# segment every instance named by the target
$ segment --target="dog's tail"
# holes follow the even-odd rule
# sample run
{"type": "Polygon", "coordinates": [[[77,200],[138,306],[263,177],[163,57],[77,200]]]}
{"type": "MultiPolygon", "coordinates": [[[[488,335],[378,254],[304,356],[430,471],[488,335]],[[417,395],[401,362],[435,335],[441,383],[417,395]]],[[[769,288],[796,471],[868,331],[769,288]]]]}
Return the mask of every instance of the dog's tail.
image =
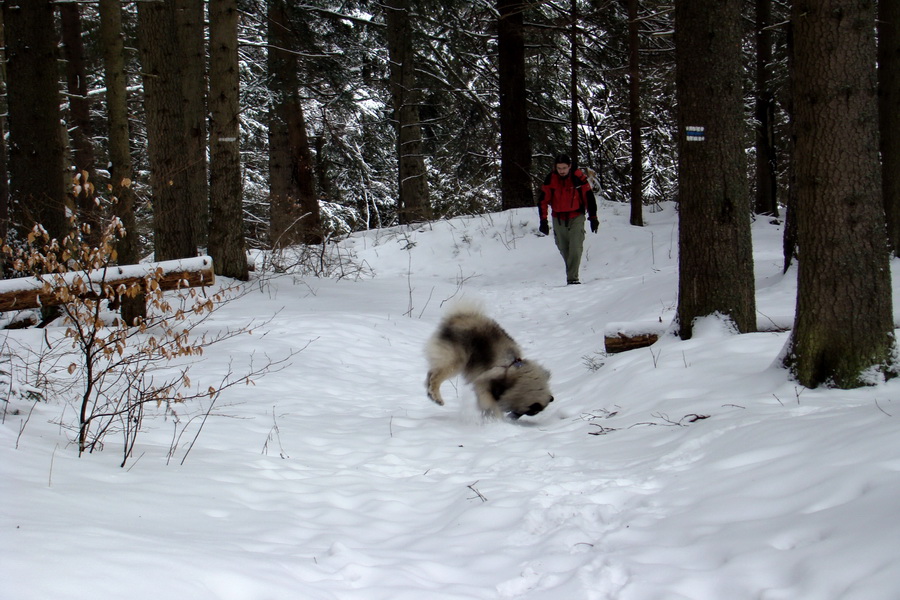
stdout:
{"type": "Polygon", "coordinates": [[[443,321],[459,315],[477,315],[486,316],[483,302],[469,297],[463,297],[450,303],[443,315],[443,321]]]}

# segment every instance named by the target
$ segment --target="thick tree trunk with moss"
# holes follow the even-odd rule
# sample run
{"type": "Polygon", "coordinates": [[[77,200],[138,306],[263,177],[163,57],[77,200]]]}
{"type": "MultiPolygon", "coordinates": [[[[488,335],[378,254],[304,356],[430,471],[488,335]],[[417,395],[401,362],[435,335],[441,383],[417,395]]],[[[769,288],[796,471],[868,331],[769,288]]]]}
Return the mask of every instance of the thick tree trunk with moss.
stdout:
{"type": "Polygon", "coordinates": [[[754,331],[756,327],[755,294],[750,217],[751,210],[747,180],[747,167],[743,144],[744,138],[741,50],[741,0],[675,0],[676,70],[679,137],[679,281],[678,320],[681,338],[690,339],[695,319],[717,313],[731,319],[740,333],[754,331]]]}
{"type": "Polygon", "coordinates": [[[810,388],[824,383],[845,388],[866,384],[871,368],[883,368],[891,358],[893,334],[889,256],[884,223],[879,156],[876,68],[875,5],[867,0],[797,0],[793,6],[795,65],[793,84],[795,156],[799,248],[798,293],[795,323],[784,360],[800,383],[810,388]]]}

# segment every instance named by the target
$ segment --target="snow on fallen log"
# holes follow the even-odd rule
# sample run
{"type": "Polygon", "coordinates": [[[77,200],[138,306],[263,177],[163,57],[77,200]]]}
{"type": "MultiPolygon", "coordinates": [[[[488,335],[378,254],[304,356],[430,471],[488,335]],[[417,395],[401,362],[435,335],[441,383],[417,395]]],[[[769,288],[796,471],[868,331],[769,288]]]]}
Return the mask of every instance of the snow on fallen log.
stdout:
{"type": "Polygon", "coordinates": [[[158,289],[165,291],[212,285],[215,280],[212,259],[208,256],[132,265],[116,265],[93,271],[78,271],[59,274],[51,274],[40,277],[25,277],[0,281],[0,312],[64,304],[67,296],[95,297],[106,296],[109,290],[124,290],[135,284],[141,284],[145,290],[158,289]],[[84,290],[78,294],[72,290],[84,290]]]}
{"type": "MultiPolygon", "coordinates": [[[[606,325],[604,334],[605,352],[610,353],[617,353],[629,350],[651,346],[668,330],[671,324],[660,321],[636,321],[632,322],[611,322],[606,325]]],[[[760,315],[757,321],[757,332],[768,332],[789,331],[793,325],[793,315],[774,316],[760,315]]]]}
{"type": "Polygon", "coordinates": [[[607,324],[604,332],[605,349],[607,353],[618,353],[633,349],[651,346],[668,328],[670,324],[659,321],[638,321],[636,322],[612,322],[607,324]]]}

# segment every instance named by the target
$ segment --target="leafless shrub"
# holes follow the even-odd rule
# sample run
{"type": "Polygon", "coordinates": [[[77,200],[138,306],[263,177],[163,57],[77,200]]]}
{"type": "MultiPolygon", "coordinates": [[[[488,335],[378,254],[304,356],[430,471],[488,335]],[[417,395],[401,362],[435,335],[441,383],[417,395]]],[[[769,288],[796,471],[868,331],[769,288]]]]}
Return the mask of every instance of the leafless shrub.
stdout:
{"type": "MultiPolygon", "coordinates": [[[[20,273],[34,274],[44,282],[44,292],[54,294],[64,317],[61,340],[46,333],[42,346],[25,350],[32,355],[22,362],[35,366],[29,376],[44,395],[73,406],[77,419],[73,423],[65,410],[58,421],[62,428],[73,431],[79,455],[103,449],[111,435],[122,437],[122,467],[133,455],[136,441],[148,416],[170,416],[182,431],[174,438],[179,441],[193,419],[181,419],[175,407],[207,404],[195,417],[201,420],[185,455],[185,459],[222,392],[236,385],[249,385],[267,373],[283,368],[294,353],[276,361],[266,356],[261,364],[250,364],[245,373],[237,374],[231,369],[213,385],[195,386],[189,372],[206,350],[219,342],[250,333],[253,322],[236,329],[211,329],[204,333],[204,326],[220,307],[244,293],[240,286],[219,289],[208,295],[193,288],[164,293],[160,286],[161,270],[152,271],[141,281],[128,285],[109,285],[105,276],[115,260],[115,241],[125,233],[117,220],[104,230],[100,245],[93,246],[81,240],[89,231],[76,229],[60,244],[37,225],[28,237],[28,246],[16,252],[4,246],[8,262],[20,273]],[[147,303],[147,315],[130,327],[109,310],[122,297],[144,293],[147,303]]],[[[178,448],[175,441],[169,455],[178,448]]]]}

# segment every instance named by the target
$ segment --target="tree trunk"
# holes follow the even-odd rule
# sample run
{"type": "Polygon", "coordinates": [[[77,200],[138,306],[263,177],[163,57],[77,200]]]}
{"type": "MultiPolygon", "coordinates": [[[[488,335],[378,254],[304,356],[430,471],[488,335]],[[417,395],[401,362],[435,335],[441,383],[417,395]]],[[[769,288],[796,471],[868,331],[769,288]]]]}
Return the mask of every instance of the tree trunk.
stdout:
{"type": "Polygon", "coordinates": [[[409,0],[388,0],[385,4],[388,48],[390,59],[390,83],[397,140],[399,170],[398,193],[399,191],[398,214],[400,223],[410,223],[427,220],[431,217],[431,211],[419,113],[419,92],[415,68],[416,62],[413,46],[409,0]]]}
{"type": "Polygon", "coordinates": [[[640,72],[639,49],[640,43],[638,14],[639,0],[628,0],[629,36],[629,97],[631,146],[630,224],[634,226],[643,226],[643,147],[641,130],[642,120],[640,104],[640,72]]]}
{"type": "Polygon", "coordinates": [[[194,191],[191,186],[190,171],[196,158],[189,150],[190,144],[184,139],[186,130],[183,80],[185,55],[178,39],[176,0],[166,0],[159,2],[138,2],[138,31],[144,88],[149,157],[151,173],[150,179],[153,196],[154,230],[154,247],[156,261],[190,257],[197,255],[197,238],[194,230],[196,202],[190,195],[194,191]]]}
{"type": "Polygon", "coordinates": [[[526,3],[521,0],[497,0],[498,13],[499,98],[501,153],[501,204],[503,210],[534,205],[531,177],[531,143],[528,128],[525,52],[524,41],[524,12],[526,3]]]}
{"type": "MultiPolygon", "coordinates": [[[[789,269],[798,252],[797,215],[797,193],[795,159],[795,146],[793,137],[789,135],[784,153],[787,159],[787,195],[785,203],[785,221],[783,239],[783,272],[786,273],[789,269]]],[[[786,48],[789,80],[793,80],[794,76],[795,64],[793,46],[793,25],[789,22],[786,28],[786,48]]],[[[784,103],[789,123],[789,130],[794,131],[794,105],[793,96],[790,86],[786,86],[784,103]]]]}
{"type": "Polygon", "coordinates": [[[273,247],[282,248],[296,243],[315,244],[323,240],[319,208],[315,191],[314,176],[305,120],[299,96],[297,55],[292,51],[296,46],[293,40],[293,29],[283,0],[268,0],[268,64],[271,101],[269,120],[270,238],[273,247]]]}
{"type": "Polygon", "coordinates": [[[62,240],[69,229],[65,211],[66,186],[64,161],[65,149],[60,114],[60,97],[58,85],[57,40],[51,0],[6,0],[3,4],[7,59],[10,192],[15,225],[27,231],[35,224],[41,224],[52,238],[62,240]]]}
{"type": "MultiPolygon", "coordinates": [[[[0,12],[0,174],[8,174],[8,156],[6,138],[8,129],[7,116],[8,112],[6,74],[5,29],[2,9],[0,12]]],[[[3,175],[0,179],[0,240],[6,241],[8,237],[10,212],[9,211],[9,178],[3,175]]],[[[3,268],[0,272],[0,278],[5,276],[5,266],[2,258],[0,264],[3,268]]]]}
{"type": "Polygon", "coordinates": [[[95,172],[95,163],[90,114],[90,100],[87,94],[87,75],[82,37],[80,6],[75,3],[64,3],[59,6],[61,18],[61,26],[69,109],[69,130],[72,143],[75,173],[71,190],[74,204],[78,211],[80,226],[88,225],[90,229],[84,240],[92,246],[99,246],[102,233],[102,217],[99,204],[95,200],[95,186],[100,185],[95,172]]]}
{"type": "Polygon", "coordinates": [[[319,196],[327,201],[340,203],[339,192],[332,184],[329,174],[329,162],[326,156],[326,132],[323,126],[323,130],[313,138],[313,142],[315,150],[315,157],[314,167],[316,186],[319,192],[319,196]]]}
{"type": "Polygon", "coordinates": [[[744,123],[741,81],[741,0],[675,0],[676,75],[679,135],[679,281],[678,322],[682,339],[690,339],[695,318],[719,313],[731,319],[740,332],[754,331],[756,326],[752,247],[746,161],[742,144],[744,123]]]}
{"type": "Polygon", "coordinates": [[[243,280],[248,279],[248,268],[243,231],[239,117],[239,64],[237,38],[238,19],[237,0],[210,0],[209,8],[210,28],[210,214],[209,250],[217,274],[243,280]]]}
{"type": "Polygon", "coordinates": [[[174,0],[176,25],[179,43],[181,94],[183,106],[183,133],[181,139],[187,159],[184,165],[188,188],[184,191],[185,197],[192,205],[193,230],[196,244],[203,247],[208,243],[209,193],[207,167],[207,110],[206,101],[207,93],[206,58],[204,28],[204,0],[174,0]]]}
{"type": "Polygon", "coordinates": [[[755,108],[756,130],[756,180],[755,211],[759,214],[778,215],[776,170],[777,156],[775,149],[774,117],[775,101],[771,86],[769,75],[772,63],[772,32],[770,28],[772,0],[756,0],[756,87],[755,108]]]}
{"type": "Polygon", "coordinates": [[[889,258],[884,222],[879,158],[875,28],[875,6],[869,0],[796,0],[793,5],[795,68],[793,86],[795,121],[798,232],[800,252],[797,303],[794,327],[784,361],[801,384],[810,388],[826,382],[841,388],[857,387],[871,381],[871,368],[885,369],[891,359],[893,335],[889,258]]]}
{"type": "Polygon", "coordinates": [[[878,4],[878,66],[880,107],[879,108],[880,119],[883,190],[889,240],[893,255],[900,257],[900,1],[881,0],[878,4]]]}
{"type": "MultiPolygon", "coordinates": [[[[124,37],[122,26],[122,3],[118,0],[100,0],[100,41],[103,52],[108,134],[110,189],[113,198],[112,213],[121,221],[126,233],[116,244],[118,264],[137,264],[140,260],[139,238],[136,223],[134,194],[132,188],[132,162],[130,148],[131,141],[127,105],[127,78],[125,68],[124,37]]],[[[126,296],[120,300],[120,313],[125,323],[132,324],[146,317],[146,302],[143,293],[133,298],[126,296]]]]}
{"type": "Polygon", "coordinates": [[[580,121],[579,116],[578,103],[579,97],[578,88],[578,13],[577,0],[571,0],[570,5],[570,106],[570,156],[573,166],[579,166],[578,138],[580,121]]]}

